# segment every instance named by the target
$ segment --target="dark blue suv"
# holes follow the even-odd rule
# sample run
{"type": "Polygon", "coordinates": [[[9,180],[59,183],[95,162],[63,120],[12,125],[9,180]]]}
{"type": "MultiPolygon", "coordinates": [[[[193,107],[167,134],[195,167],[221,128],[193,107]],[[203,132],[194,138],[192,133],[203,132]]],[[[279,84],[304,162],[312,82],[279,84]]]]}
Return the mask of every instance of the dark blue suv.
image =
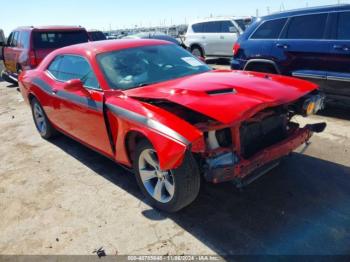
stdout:
{"type": "Polygon", "coordinates": [[[280,74],[298,77],[315,82],[327,95],[327,100],[341,102],[350,105],[350,5],[337,5],[294,10],[275,14],[256,19],[240,37],[233,49],[234,57],[231,63],[231,68],[280,74]]]}

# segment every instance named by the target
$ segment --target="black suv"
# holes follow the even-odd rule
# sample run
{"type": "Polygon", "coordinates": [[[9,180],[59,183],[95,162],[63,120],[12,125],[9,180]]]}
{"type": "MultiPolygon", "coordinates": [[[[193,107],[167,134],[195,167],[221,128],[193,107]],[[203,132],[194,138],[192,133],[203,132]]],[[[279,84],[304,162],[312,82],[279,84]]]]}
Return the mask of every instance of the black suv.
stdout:
{"type": "Polygon", "coordinates": [[[231,68],[288,75],[306,79],[318,84],[327,95],[327,102],[335,101],[350,106],[350,5],[336,5],[295,10],[274,14],[257,19],[252,24],[241,36],[233,48],[234,57],[231,63],[231,68]]]}

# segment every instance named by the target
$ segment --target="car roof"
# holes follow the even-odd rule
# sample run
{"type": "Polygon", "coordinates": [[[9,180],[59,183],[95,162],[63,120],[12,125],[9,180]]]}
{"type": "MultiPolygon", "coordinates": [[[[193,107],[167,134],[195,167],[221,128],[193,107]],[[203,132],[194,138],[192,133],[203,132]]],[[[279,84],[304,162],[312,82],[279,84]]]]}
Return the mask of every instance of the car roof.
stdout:
{"type": "Polygon", "coordinates": [[[24,26],[16,28],[14,31],[21,30],[54,30],[84,30],[86,29],[80,26],[67,26],[53,25],[51,26],[24,26]]]}
{"type": "Polygon", "coordinates": [[[124,49],[134,48],[138,47],[154,45],[160,45],[171,44],[167,41],[152,39],[119,39],[117,40],[106,40],[91,42],[83,43],[64,47],[54,52],[62,54],[66,53],[83,54],[94,54],[96,55],[102,53],[116,51],[124,49]]]}
{"type": "Polygon", "coordinates": [[[307,14],[317,13],[330,12],[346,10],[350,10],[350,4],[340,4],[338,5],[329,5],[323,6],[311,7],[299,9],[295,9],[276,13],[262,17],[260,19],[264,20],[279,18],[293,16],[307,14]]]}
{"type": "Polygon", "coordinates": [[[249,19],[253,17],[249,16],[224,16],[222,17],[215,17],[200,19],[196,20],[191,22],[191,24],[194,24],[208,22],[214,21],[212,22],[219,21],[231,20],[242,19],[249,19]]]}

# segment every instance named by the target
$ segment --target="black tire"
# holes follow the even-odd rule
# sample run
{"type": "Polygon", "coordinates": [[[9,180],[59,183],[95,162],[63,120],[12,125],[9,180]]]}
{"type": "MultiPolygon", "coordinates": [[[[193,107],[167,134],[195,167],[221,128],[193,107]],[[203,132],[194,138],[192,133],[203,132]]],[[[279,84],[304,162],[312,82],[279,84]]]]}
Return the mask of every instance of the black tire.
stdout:
{"type": "Polygon", "coordinates": [[[1,78],[5,81],[16,86],[18,85],[18,82],[17,82],[11,78],[10,78],[6,72],[2,71],[1,74],[1,78]]]}
{"type": "Polygon", "coordinates": [[[57,133],[56,129],[52,126],[46,115],[44,110],[39,102],[36,98],[32,98],[31,103],[32,114],[34,123],[38,131],[42,138],[47,139],[49,139],[55,136],[57,133]],[[42,127],[44,126],[39,126],[39,123],[36,118],[36,112],[34,111],[39,110],[35,108],[37,107],[40,108],[40,109],[42,113],[42,119],[44,120],[41,122],[45,124],[45,128],[42,127]]]}
{"type": "Polygon", "coordinates": [[[203,57],[204,59],[204,52],[202,48],[199,46],[195,45],[191,47],[191,53],[195,56],[199,57],[203,57]]]}
{"type": "Polygon", "coordinates": [[[134,159],[133,164],[134,171],[138,185],[145,196],[151,204],[151,205],[160,210],[168,212],[176,212],[187,206],[193,202],[198,195],[200,187],[200,175],[198,167],[196,162],[194,158],[190,152],[186,153],[182,164],[178,169],[168,171],[172,173],[173,181],[175,187],[173,197],[169,202],[165,203],[156,200],[147,190],[141,178],[139,167],[139,160],[142,153],[146,150],[154,150],[151,144],[147,140],[143,140],[137,145],[134,159]]]}

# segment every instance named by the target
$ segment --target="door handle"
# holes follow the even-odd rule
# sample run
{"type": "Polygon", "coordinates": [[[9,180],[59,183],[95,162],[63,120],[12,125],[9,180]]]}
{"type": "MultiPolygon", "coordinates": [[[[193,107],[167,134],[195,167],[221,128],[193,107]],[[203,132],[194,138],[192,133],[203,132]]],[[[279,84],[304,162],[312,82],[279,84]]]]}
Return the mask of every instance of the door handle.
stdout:
{"type": "Polygon", "coordinates": [[[280,43],[276,44],[276,47],[279,48],[288,49],[289,46],[287,44],[283,44],[280,43]]]}
{"type": "Polygon", "coordinates": [[[202,39],[206,39],[206,37],[204,36],[202,36],[202,39]]]}
{"type": "Polygon", "coordinates": [[[224,36],[220,36],[220,39],[225,39],[225,37],[224,36]]]}
{"type": "Polygon", "coordinates": [[[56,89],[52,89],[52,94],[57,94],[58,90],[56,89]]]}

